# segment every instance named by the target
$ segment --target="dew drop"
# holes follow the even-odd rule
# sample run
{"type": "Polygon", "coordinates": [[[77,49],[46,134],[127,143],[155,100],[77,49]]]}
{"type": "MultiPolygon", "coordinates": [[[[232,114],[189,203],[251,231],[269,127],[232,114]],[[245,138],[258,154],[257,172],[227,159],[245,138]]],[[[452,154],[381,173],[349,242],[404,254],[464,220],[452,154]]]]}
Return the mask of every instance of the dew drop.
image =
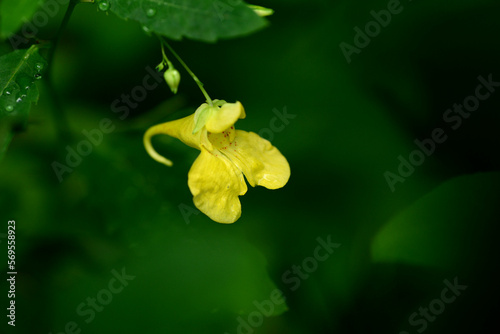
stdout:
{"type": "Polygon", "coordinates": [[[26,75],[21,75],[17,81],[17,85],[18,84],[20,88],[22,93],[24,93],[29,89],[33,82],[34,81],[33,78],[26,75]]]}
{"type": "Polygon", "coordinates": [[[7,112],[12,112],[14,109],[15,108],[11,105],[7,105],[5,108],[7,112]]]}
{"type": "Polygon", "coordinates": [[[101,11],[105,11],[109,10],[110,6],[109,2],[105,1],[101,1],[98,6],[98,7],[101,11]]]}
{"type": "Polygon", "coordinates": [[[34,76],[34,78],[38,80],[42,78],[42,75],[38,73],[37,72],[34,76]]]}
{"type": "Polygon", "coordinates": [[[17,95],[19,90],[19,86],[17,83],[13,82],[11,82],[6,88],[3,92],[4,95],[11,96],[15,96],[17,95]]]}
{"type": "Polygon", "coordinates": [[[42,71],[44,67],[43,63],[37,63],[36,62],[35,67],[38,72],[41,72],[42,71]]]}
{"type": "Polygon", "coordinates": [[[148,17],[152,17],[156,15],[157,11],[157,10],[153,8],[150,8],[146,10],[146,14],[148,17]]]}
{"type": "Polygon", "coordinates": [[[16,99],[16,103],[18,103],[22,102],[23,99],[20,97],[16,99]]]}
{"type": "Polygon", "coordinates": [[[142,29],[145,33],[149,34],[151,33],[151,29],[148,27],[144,25],[143,27],[142,25],[142,29]]]}

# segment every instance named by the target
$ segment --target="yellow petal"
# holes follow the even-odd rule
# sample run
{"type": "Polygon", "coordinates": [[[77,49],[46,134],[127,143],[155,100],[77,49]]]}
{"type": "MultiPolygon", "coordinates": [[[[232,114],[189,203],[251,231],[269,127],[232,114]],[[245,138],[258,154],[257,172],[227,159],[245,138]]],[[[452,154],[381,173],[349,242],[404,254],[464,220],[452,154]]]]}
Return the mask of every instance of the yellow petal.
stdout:
{"type": "Polygon", "coordinates": [[[207,132],[206,128],[202,128],[200,136],[201,146],[208,150],[210,152],[211,152],[215,149],[214,148],[211,142],[208,137],[211,135],[207,132]]]}
{"type": "Polygon", "coordinates": [[[176,138],[180,140],[187,145],[195,148],[200,149],[201,133],[196,134],[192,134],[194,123],[194,114],[178,120],[177,120],[156,125],[148,129],[145,134],[143,139],[145,147],[150,156],[157,161],[171,167],[172,162],[156,152],[151,143],[151,138],[156,135],[163,134],[176,138]]]}
{"type": "Polygon", "coordinates": [[[194,197],[193,200],[196,207],[213,220],[220,223],[234,223],[241,215],[241,205],[238,196],[245,194],[247,189],[242,173],[225,157],[214,151],[214,155],[203,148],[200,154],[193,164],[188,175],[188,185],[194,197]]]}
{"type": "Polygon", "coordinates": [[[214,107],[205,125],[208,131],[214,133],[220,133],[232,126],[240,118],[245,118],[245,112],[243,106],[238,100],[236,103],[226,103],[220,107],[214,107]]]}
{"type": "Polygon", "coordinates": [[[290,167],[285,157],[270,142],[251,132],[236,130],[236,135],[235,139],[230,146],[221,150],[245,175],[251,186],[259,185],[271,189],[277,189],[283,187],[287,182],[290,176],[290,167]]]}

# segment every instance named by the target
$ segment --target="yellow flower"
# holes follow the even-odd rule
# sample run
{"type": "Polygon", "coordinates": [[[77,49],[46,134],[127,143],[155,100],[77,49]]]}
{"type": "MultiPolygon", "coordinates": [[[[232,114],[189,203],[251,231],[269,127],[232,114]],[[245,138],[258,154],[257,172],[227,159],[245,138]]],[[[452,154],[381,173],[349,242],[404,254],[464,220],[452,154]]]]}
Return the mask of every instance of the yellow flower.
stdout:
{"type": "Polygon", "coordinates": [[[285,157],[268,141],[254,133],[234,129],[234,123],[239,119],[245,117],[245,110],[240,102],[230,103],[220,100],[214,100],[212,106],[205,103],[200,106],[194,114],[178,120],[156,125],[148,129],[144,137],[144,144],[147,151],[153,159],[168,166],[172,166],[172,162],[156,152],[151,143],[151,137],[158,134],[164,134],[177,138],[187,145],[200,150],[200,154],[193,164],[188,175],[188,185],[193,196],[194,205],[213,220],[220,223],[234,223],[241,215],[241,204],[238,197],[247,193],[247,187],[244,176],[252,187],[259,185],[271,189],[277,189],[283,187],[287,182],[290,176],[290,167],[285,157]]]}

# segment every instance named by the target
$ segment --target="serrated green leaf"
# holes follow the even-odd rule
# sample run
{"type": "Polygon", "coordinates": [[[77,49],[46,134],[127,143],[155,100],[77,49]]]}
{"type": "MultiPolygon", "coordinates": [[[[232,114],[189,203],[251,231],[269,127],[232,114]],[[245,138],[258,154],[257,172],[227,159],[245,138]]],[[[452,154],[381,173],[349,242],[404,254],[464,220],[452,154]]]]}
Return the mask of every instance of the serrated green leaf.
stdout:
{"type": "Polygon", "coordinates": [[[267,21],[259,16],[242,1],[237,0],[115,0],[110,0],[110,10],[123,19],[130,19],[139,22],[147,32],[154,32],[172,39],[178,40],[183,37],[208,42],[213,42],[219,39],[233,38],[254,32],[264,27],[267,21]]]}
{"type": "Polygon", "coordinates": [[[15,32],[21,27],[24,22],[29,21],[40,5],[45,1],[35,0],[2,0],[0,3],[0,38],[4,39],[11,35],[15,32]]]}
{"type": "Polygon", "coordinates": [[[34,45],[28,49],[20,50],[16,50],[0,57],[0,122],[2,130],[2,138],[0,138],[0,156],[5,150],[13,127],[23,125],[27,119],[32,103],[36,103],[39,97],[39,93],[35,81],[40,78],[44,68],[46,68],[47,64],[46,60],[38,53],[39,47],[34,45]]]}

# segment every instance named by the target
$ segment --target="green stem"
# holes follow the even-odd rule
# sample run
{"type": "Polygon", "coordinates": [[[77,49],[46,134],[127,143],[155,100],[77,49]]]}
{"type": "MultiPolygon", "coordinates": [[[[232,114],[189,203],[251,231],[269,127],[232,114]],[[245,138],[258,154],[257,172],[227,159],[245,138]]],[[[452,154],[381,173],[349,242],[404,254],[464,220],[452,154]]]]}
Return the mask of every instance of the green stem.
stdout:
{"type": "MultiPolygon", "coordinates": [[[[190,69],[180,57],[173,49],[164,38],[160,37],[161,43],[166,46],[169,50],[190,75],[196,83],[204,95],[206,99],[210,106],[212,106],[213,102],[206,91],[203,86],[205,86],[203,84],[198,78],[190,69]]],[[[165,53],[164,55],[163,48],[162,47],[162,51],[165,58],[166,58],[165,53]]]]}
{"type": "Polygon", "coordinates": [[[50,69],[51,67],[56,49],[62,34],[67,25],[75,7],[80,1],[78,0],[70,0],[69,4],[62,21],[60,26],[54,38],[54,41],[49,51],[48,58],[48,63],[50,69]]]}
{"type": "Polygon", "coordinates": [[[4,142],[0,142],[1,146],[0,147],[0,161],[2,161],[5,155],[10,143],[12,140],[14,134],[12,133],[14,132],[7,128],[9,127],[7,126],[3,127],[8,130],[5,130],[0,128],[0,141],[4,142]]]}
{"type": "Polygon", "coordinates": [[[67,143],[72,141],[71,133],[69,129],[69,122],[58,94],[53,84],[52,80],[46,80],[46,87],[49,98],[52,104],[53,115],[55,124],[55,128],[57,129],[56,136],[62,141],[67,143]]]}
{"type": "Polygon", "coordinates": [[[166,55],[164,49],[164,47],[163,42],[161,46],[161,47],[163,59],[167,64],[168,68],[173,67],[171,62],[166,55]]]}
{"type": "Polygon", "coordinates": [[[56,127],[59,131],[58,135],[60,139],[66,142],[71,140],[69,129],[68,121],[58,94],[54,86],[52,79],[52,66],[55,53],[63,32],[68,24],[69,21],[75,7],[81,0],[70,0],[61,24],[57,31],[52,44],[48,52],[47,60],[48,64],[46,85],[50,99],[53,105],[54,116],[54,120],[56,124],[56,127]]]}

